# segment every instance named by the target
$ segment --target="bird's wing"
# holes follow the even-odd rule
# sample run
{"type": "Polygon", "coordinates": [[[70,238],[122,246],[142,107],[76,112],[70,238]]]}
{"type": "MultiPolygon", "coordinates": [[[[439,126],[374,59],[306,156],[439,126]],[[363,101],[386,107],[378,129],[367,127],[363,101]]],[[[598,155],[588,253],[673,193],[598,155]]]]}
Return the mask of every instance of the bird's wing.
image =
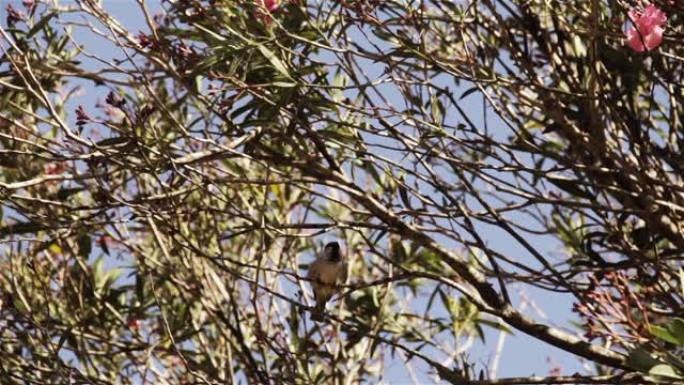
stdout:
{"type": "Polygon", "coordinates": [[[340,279],[340,284],[344,285],[345,284],[347,283],[348,275],[348,271],[349,267],[347,262],[344,262],[342,266],[342,271],[340,279]]]}
{"type": "Polygon", "coordinates": [[[320,261],[321,260],[317,259],[309,265],[309,266],[306,278],[312,281],[316,281],[319,279],[320,273],[320,261]]]}

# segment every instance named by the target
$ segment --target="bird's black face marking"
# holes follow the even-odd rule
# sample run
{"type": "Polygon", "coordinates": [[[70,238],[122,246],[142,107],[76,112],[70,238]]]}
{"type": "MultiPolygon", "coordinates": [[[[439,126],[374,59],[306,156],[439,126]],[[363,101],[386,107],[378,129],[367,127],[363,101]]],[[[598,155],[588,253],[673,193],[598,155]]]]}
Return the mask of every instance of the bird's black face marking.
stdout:
{"type": "Polygon", "coordinates": [[[325,246],[324,250],[324,254],[327,259],[332,262],[339,262],[341,258],[339,242],[330,242],[325,246]]]}

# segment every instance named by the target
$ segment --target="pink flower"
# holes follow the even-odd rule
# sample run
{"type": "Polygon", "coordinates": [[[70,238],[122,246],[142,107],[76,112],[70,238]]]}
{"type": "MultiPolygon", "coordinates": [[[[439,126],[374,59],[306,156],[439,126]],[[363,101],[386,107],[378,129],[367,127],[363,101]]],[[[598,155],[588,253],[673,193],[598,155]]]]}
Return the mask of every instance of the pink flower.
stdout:
{"type": "Polygon", "coordinates": [[[55,175],[63,173],[66,169],[66,164],[62,162],[52,162],[44,164],[43,169],[44,173],[50,175],[55,175]]]}
{"type": "Polygon", "coordinates": [[[280,0],[260,0],[259,2],[270,12],[275,12],[278,8],[280,4],[280,0]]]}
{"type": "Polygon", "coordinates": [[[663,30],[662,26],[667,21],[667,17],[664,12],[654,5],[650,3],[642,12],[635,9],[630,10],[628,14],[634,26],[630,26],[625,33],[627,39],[627,43],[631,48],[637,52],[642,52],[645,50],[651,50],[659,46],[662,42],[663,30]]]}
{"type": "Polygon", "coordinates": [[[263,23],[268,25],[272,20],[271,14],[276,12],[280,6],[281,0],[254,0],[263,10],[264,7],[267,11],[266,13],[262,10],[257,10],[256,14],[257,18],[261,19],[263,23]]]}
{"type": "Polygon", "coordinates": [[[130,330],[132,330],[136,331],[140,329],[141,325],[141,320],[136,318],[132,318],[128,320],[127,325],[130,330]]]}

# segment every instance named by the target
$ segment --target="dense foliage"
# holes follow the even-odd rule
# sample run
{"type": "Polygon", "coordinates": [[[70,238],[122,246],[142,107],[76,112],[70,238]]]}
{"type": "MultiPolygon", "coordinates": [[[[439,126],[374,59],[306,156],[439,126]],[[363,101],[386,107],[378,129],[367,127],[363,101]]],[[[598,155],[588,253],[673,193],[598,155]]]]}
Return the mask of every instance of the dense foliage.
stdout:
{"type": "Polygon", "coordinates": [[[682,3],[678,1],[552,0],[311,1],[241,0],[130,1],[129,12],[145,24],[138,29],[108,13],[106,1],[82,0],[67,2],[26,0],[8,4],[0,37],[0,194],[2,198],[0,273],[0,374],[7,383],[149,383],[360,384],[380,381],[391,363],[402,363],[413,382],[444,381],[455,384],[668,383],[684,377],[684,271],[683,94],[682,3]],[[496,359],[487,363],[464,354],[477,341],[497,355],[489,331],[529,336],[592,363],[585,373],[552,373],[549,377],[497,378],[496,359]],[[311,321],[312,300],[305,269],[326,240],[341,240],[349,260],[350,278],[319,324],[311,321]],[[530,290],[572,305],[562,319],[546,320],[527,310],[523,295],[530,290]]]}

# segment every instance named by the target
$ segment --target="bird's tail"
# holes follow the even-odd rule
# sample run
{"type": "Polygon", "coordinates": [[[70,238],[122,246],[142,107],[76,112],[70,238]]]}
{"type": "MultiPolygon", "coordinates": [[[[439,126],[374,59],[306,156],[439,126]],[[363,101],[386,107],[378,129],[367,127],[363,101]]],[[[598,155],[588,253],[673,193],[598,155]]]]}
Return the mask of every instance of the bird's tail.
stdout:
{"type": "Polygon", "coordinates": [[[324,320],[324,318],[325,302],[319,301],[317,301],[316,305],[312,311],[311,316],[311,320],[319,322],[324,320]]]}

